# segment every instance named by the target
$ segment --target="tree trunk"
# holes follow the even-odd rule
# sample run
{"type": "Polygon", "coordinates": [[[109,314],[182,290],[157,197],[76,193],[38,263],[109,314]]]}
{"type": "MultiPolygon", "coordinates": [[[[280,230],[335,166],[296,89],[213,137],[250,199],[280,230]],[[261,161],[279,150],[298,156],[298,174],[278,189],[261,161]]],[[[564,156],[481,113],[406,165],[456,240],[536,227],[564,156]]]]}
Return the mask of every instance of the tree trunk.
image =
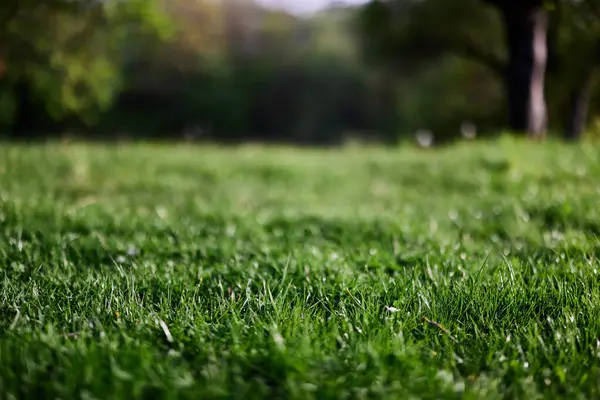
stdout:
{"type": "Polygon", "coordinates": [[[547,45],[548,15],[540,3],[535,1],[525,1],[517,2],[505,1],[496,3],[502,14],[504,22],[508,52],[508,63],[505,80],[507,95],[510,128],[517,132],[525,132],[532,137],[540,138],[545,136],[547,127],[547,112],[544,87],[547,59],[547,45]]]}
{"type": "Polygon", "coordinates": [[[564,138],[568,140],[577,140],[581,138],[585,129],[587,120],[590,99],[592,71],[591,68],[589,69],[573,89],[569,98],[569,113],[567,117],[566,125],[564,133],[564,138]]]}
{"type": "Polygon", "coordinates": [[[569,113],[567,117],[564,134],[564,138],[568,140],[577,140],[581,138],[586,128],[588,116],[590,99],[594,86],[596,83],[595,74],[600,64],[600,39],[597,39],[587,51],[577,57],[572,57],[572,61],[576,63],[569,71],[572,76],[576,76],[568,101],[569,113]]]}

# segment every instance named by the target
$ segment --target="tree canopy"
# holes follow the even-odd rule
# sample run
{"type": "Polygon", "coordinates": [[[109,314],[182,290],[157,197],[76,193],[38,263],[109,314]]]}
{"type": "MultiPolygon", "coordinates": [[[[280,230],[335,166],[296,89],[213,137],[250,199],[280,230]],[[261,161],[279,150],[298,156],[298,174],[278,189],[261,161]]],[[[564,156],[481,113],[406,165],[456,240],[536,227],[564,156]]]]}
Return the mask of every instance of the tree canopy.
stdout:
{"type": "Polygon", "coordinates": [[[129,0],[81,1],[57,0],[34,1],[9,0],[0,6],[0,44],[0,59],[2,66],[1,117],[5,122],[17,118],[18,102],[26,100],[36,103],[43,102],[50,117],[57,118],[70,114],[80,115],[84,120],[90,120],[109,105],[122,82],[118,64],[120,59],[125,56],[122,39],[130,35],[139,34],[164,36],[170,32],[170,22],[163,17],[162,6],[158,0],[129,0]]]}

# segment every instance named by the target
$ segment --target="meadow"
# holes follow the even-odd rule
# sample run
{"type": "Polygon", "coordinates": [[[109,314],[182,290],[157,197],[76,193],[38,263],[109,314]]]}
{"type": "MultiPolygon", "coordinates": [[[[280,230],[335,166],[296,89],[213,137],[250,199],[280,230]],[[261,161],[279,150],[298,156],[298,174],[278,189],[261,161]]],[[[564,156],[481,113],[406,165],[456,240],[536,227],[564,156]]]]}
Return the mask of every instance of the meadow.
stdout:
{"type": "Polygon", "coordinates": [[[439,149],[349,147],[325,150],[251,146],[234,147],[151,144],[99,145],[86,144],[0,145],[0,391],[2,398],[167,399],[407,399],[600,398],[600,206],[600,146],[592,144],[535,143],[508,138],[487,142],[466,142],[439,149]]]}

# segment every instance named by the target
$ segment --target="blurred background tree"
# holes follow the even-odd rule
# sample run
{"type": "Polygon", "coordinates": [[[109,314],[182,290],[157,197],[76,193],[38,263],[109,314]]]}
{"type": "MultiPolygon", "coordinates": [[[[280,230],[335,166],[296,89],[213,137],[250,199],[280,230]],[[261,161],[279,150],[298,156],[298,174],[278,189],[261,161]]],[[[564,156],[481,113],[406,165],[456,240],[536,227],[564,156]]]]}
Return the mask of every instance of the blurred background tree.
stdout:
{"type": "Polygon", "coordinates": [[[359,21],[365,42],[363,46],[373,62],[407,67],[406,58],[416,61],[416,65],[439,61],[451,55],[476,62],[487,69],[502,86],[509,129],[515,132],[526,132],[533,136],[545,136],[550,120],[553,126],[564,125],[563,134],[569,138],[578,138],[586,126],[599,49],[598,24],[600,20],[600,2],[592,0],[458,0],[451,2],[440,0],[373,0],[359,14],[359,21]],[[453,23],[446,24],[450,15],[453,23]],[[550,101],[545,97],[551,92],[550,101]]]}
{"type": "Polygon", "coordinates": [[[88,138],[128,138],[200,139],[236,142],[252,140],[309,144],[337,144],[349,138],[392,143],[413,136],[417,130],[430,130],[438,143],[461,137],[461,126],[477,126],[478,135],[488,135],[507,129],[541,136],[548,132],[576,139],[596,124],[600,104],[596,84],[600,54],[600,3],[593,0],[526,0],[518,3],[507,0],[376,0],[352,7],[338,3],[306,16],[262,5],[250,0],[45,0],[6,0],[0,7],[0,122],[4,134],[14,138],[44,137],[67,133],[88,138]]]}
{"type": "Polygon", "coordinates": [[[46,131],[58,128],[57,122],[73,119],[88,123],[94,122],[101,113],[112,105],[112,101],[120,89],[121,80],[120,67],[123,40],[136,33],[151,33],[161,37],[168,33],[169,25],[162,17],[157,2],[142,0],[77,1],[59,0],[34,1],[9,0],[0,7],[0,37],[3,44],[0,48],[0,60],[2,66],[0,98],[0,120],[8,130],[20,135],[30,135],[39,130],[46,131]]]}

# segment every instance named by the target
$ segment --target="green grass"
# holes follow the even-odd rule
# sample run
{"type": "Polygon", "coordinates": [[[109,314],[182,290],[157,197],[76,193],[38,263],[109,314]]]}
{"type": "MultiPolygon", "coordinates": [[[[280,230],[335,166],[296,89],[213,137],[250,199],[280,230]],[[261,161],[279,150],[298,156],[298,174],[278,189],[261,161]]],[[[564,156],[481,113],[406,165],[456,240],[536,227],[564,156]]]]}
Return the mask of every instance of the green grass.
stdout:
{"type": "Polygon", "coordinates": [[[0,390],[1,398],[240,398],[349,399],[372,398],[414,399],[465,398],[600,398],[600,206],[600,148],[587,145],[536,144],[504,139],[489,143],[457,145],[440,150],[388,149],[301,150],[247,147],[232,149],[158,145],[47,145],[31,147],[3,145],[0,150],[0,390]]]}

